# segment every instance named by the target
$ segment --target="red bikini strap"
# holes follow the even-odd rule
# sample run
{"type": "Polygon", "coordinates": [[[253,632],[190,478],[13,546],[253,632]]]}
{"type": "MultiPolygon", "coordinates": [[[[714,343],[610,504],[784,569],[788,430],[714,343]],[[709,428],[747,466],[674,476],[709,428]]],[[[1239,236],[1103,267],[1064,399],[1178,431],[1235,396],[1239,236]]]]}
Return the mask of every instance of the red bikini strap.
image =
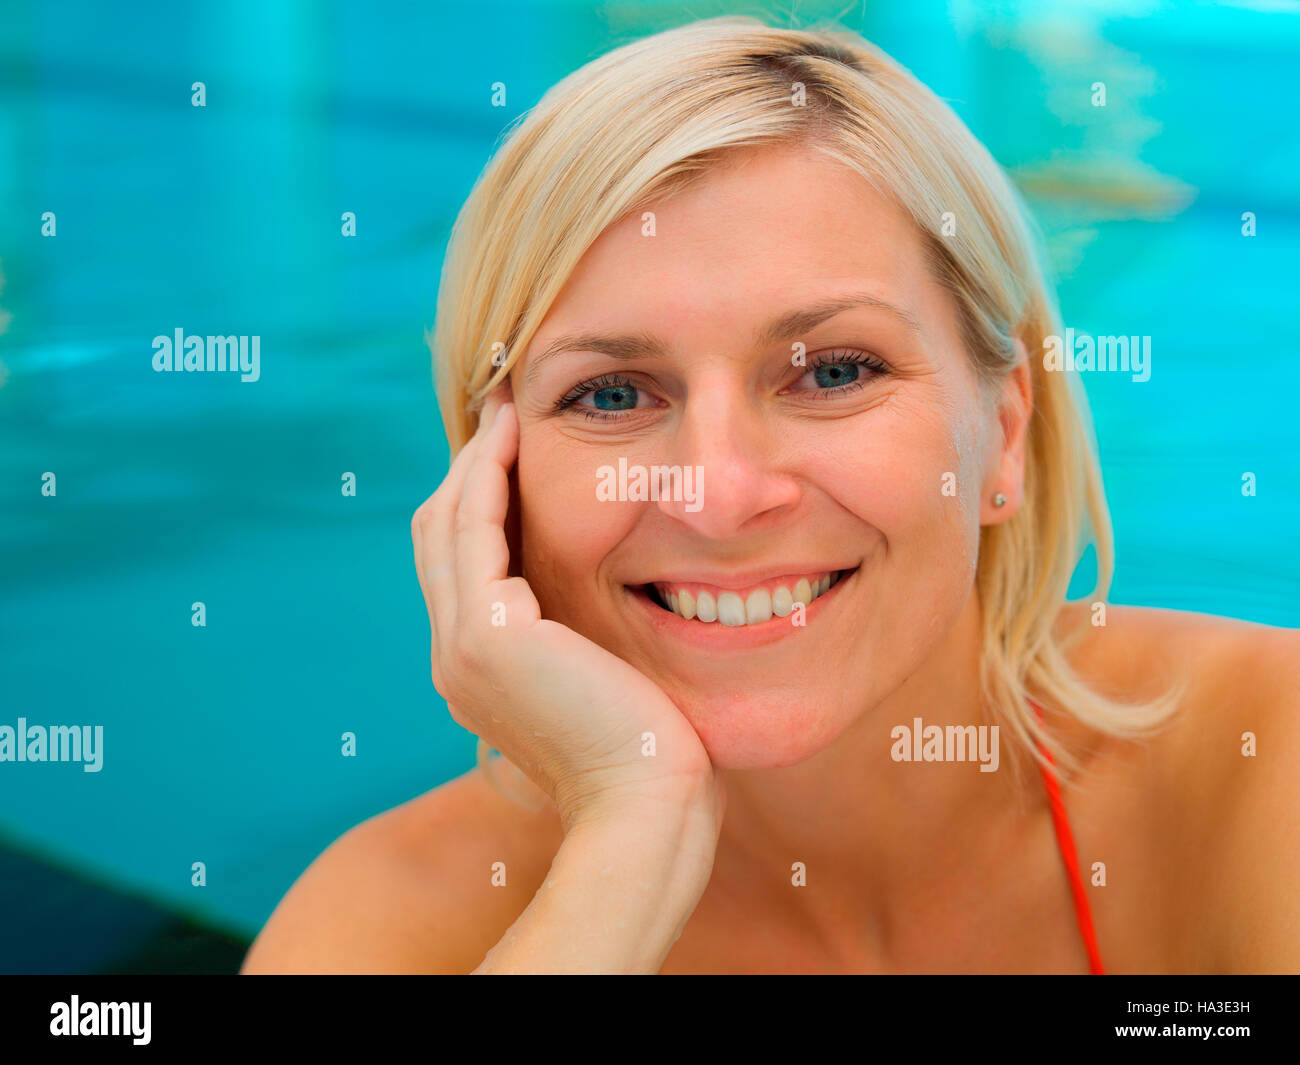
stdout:
{"type": "MultiPolygon", "coordinates": [[[[1091,973],[1099,976],[1105,973],[1097,943],[1088,900],[1078,866],[1074,841],[1055,772],[1055,764],[1049,751],[1039,742],[1038,746],[1048,765],[1040,765],[1045,784],[1059,848],[1068,874],[1078,926],[1087,952],[1091,973]]],[[[1043,723],[1043,709],[1031,698],[1030,703],[1043,723]]]]}

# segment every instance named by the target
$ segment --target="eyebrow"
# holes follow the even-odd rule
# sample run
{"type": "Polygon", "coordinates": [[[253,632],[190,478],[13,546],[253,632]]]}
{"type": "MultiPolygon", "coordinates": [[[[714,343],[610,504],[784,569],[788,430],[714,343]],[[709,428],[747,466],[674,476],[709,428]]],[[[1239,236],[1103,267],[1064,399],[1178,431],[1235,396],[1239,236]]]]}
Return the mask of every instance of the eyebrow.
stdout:
{"type": "MultiPolygon", "coordinates": [[[[922,326],[912,314],[868,293],[855,293],[820,301],[807,307],[787,312],[769,321],[755,333],[754,344],[763,347],[805,334],[843,311],[863,306],[876,308],[888,312],[914,334],[923,335],[922,326]]],[[[586,351],[596,352],[620,361],[663,358],[669,347],[664,341],[647,333],[623,334],[588,332],[568,334],[557,338],[534,358],[525,376],[525,381],[531,382],[545,362],[565,352],[586,351]]]]}

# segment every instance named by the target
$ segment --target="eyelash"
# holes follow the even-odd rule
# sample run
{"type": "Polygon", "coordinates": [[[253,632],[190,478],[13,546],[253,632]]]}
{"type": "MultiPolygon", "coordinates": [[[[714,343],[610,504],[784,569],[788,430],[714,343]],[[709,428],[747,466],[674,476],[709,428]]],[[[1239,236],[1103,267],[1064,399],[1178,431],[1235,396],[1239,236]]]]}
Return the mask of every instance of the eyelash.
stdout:
{"type": "MultiPolygon", "coordinates": [[[[574,407],[583,395],[606,388],[619,387],[637,388],[634,382],[620,376],[607,374],[578,384],[557,402],[554,408],[554,413],[561,413],[574,407]]],[[[590,420],[614,420],[632,411],[601,411],[589,408],[580,408],[583,414],[590,420]]]]}
{"type": "MultiPolygon", "coordinates": [[[[873,371],[870,380],[889,374],[889,367],[877,357],[867,352],[852,350],[830,352],[820,355],[806,368],[805,373],[813,372],[828,365],[843,364],[852,364],[865,366],[873,371]]],[[[863,387],[868,381],[856,380],[846,384],[827,389],[810,390],[820,397],[828,397],[842,395],[863,387]]]]}
{"type": "MultiPolygon", "coordinates": [[[[847,350],[823,353],[805,368],[804,373],[811,373],[828,365],[843,364],[863,365],[873,371],[873,378],[889,374],[889,368],[882,360],[864,351],[847,350]]],[[[639,388],[634,382],[618,375],[608,374],[579,383],[555,403],[554,412],[558,414],[574,408],[583,395],[606,388],[615,387],[639,388]]],[[[866,382],[857,380],[833,388],[808,390],[822,397],[838,396],[862,388],[866,382]]],[[[602,411],[589,408],[578,408],[590,420],[616,420],[633,411],[602,411]]]]}

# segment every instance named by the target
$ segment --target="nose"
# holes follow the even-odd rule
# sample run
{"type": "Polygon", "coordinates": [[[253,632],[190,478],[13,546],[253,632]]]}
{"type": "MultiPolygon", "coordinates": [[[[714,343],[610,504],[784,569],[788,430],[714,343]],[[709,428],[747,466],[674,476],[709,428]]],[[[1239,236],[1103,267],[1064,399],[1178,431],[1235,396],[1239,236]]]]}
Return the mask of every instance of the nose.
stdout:
{"type": "Polygon", "coordinates": [[[791,441],[757,401],[739,391],[734,382],[717,382],[694,389],[685,403],[672,448],[671,464],[681,467],[683,486],[692,486],[695,492],[662,493],[657,505],[664,514],[704,537],[719,539],[759,531],[795,510],[801,498],[801,487],[782,459],[790,454],[791,441]]]}

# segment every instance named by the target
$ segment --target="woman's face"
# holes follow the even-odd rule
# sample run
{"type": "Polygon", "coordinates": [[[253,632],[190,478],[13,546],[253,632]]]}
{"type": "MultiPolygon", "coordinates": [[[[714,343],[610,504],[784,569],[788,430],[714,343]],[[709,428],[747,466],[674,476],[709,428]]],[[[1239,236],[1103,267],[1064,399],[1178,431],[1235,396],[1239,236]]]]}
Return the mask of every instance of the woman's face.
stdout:
{"type": "Polygon", "coordinates": [[[546,616],[577,630],[651,677],[683,711],[719,768],[765,768],[794,764],[825,748],[928,661],[972,601],[979,532],[995,490],[1017,499],[1006,475],[1019,459],[1004,449],[996,401],[983,398],[960,338],[955,305],[926,270],[921,240],[906,217],[849,170],[805,147],[746,150],[685,192],[653,206],[653,227],[638,213],[611,225],[588,251],[510,377],[521,429],[518,471],[524,572],[546,616]],[[657,489],[658,500],[638,493],[639,470],[657,489]],[[677,613],[656,600],[664,593],[676,597],[677,613]],[[654,474],[654,467],[680,469],[679,479],[654,474]]]}

